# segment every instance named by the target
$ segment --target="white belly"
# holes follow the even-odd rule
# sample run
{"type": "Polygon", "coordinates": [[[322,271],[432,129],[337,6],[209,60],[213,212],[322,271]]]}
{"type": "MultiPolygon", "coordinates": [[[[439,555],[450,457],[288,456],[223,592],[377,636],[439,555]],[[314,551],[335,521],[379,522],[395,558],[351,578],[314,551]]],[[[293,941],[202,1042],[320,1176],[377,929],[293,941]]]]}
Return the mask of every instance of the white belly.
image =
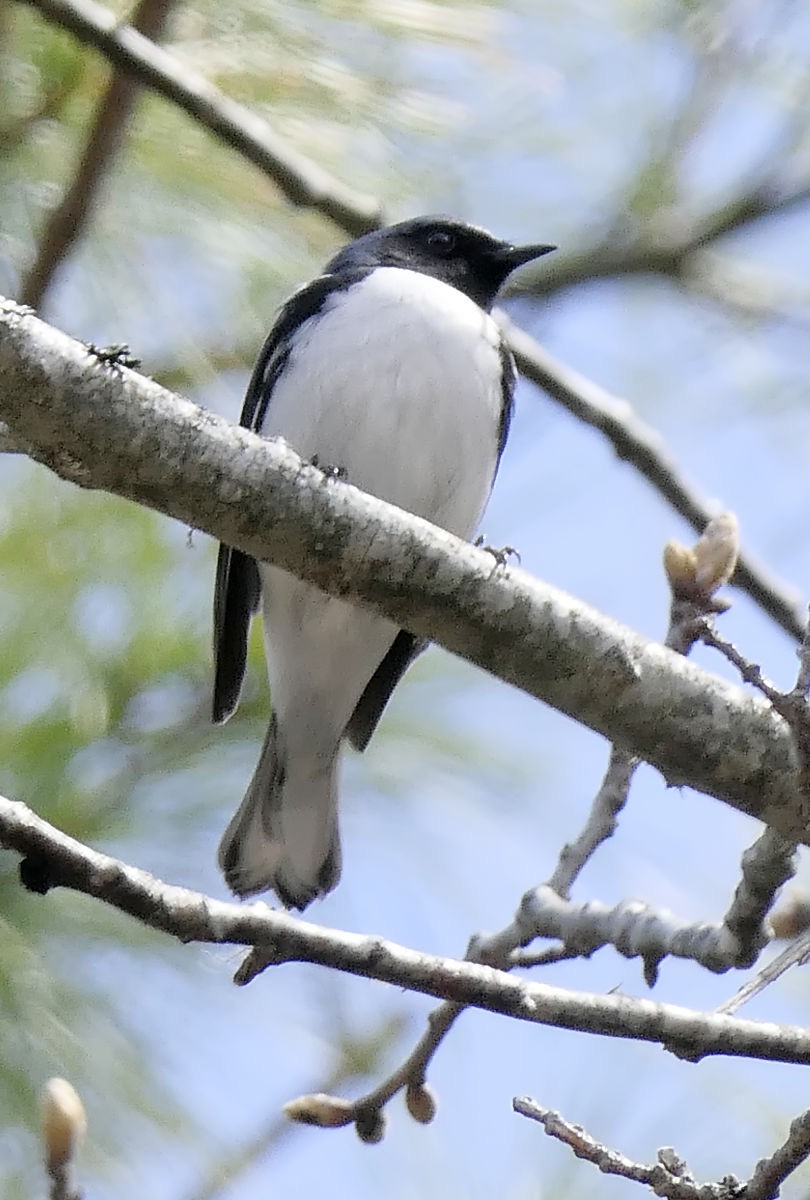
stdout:
{"type": "Polygon", "coordinates": [[[498,330],[491,318],[459,291],[427,276],[396,268],[379,268],[353,288],[329,298],[321,312],[304,324],[294,338],[288,361],[274,388],[261,432],[266,436],[281,435],[305,458],[317,455],[322,464],[345,468],[350,483],[467,538],[479,521],[490,490],[496,464],[502,398],[498,330]]]}
{"type": "MultiPolygon", "coordinates": [[[[265,436],[281,436],[306,459],[317,455],[321,464],[345,468],[350,483],[466,538],[474,532],[487,500],[496,466],[502,400],[498,329],[489,316],[460,292],[426,276],[395,268],[384,268],[327,301],[322,312],[304,324],[294,338],[288,361],[274,388],[260,432],[265,436]]],[[[289,751],[316,760],[330,757],[362,692],[396,636],[397,627],[378,615],[329,597],[273,566],[262,564],[266,651],[273,704],[283,724],[289,751]]]]}

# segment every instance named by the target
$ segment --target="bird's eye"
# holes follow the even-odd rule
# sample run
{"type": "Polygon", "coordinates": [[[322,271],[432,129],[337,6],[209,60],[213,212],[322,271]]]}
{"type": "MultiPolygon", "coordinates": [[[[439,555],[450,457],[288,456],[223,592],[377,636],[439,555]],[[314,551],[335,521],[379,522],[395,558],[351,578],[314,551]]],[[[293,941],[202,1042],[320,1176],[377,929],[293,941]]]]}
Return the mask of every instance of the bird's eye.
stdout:
{"type": "Polygon", "coordinates": [[[438,229],[431,232],[428,237],[427,242],[428,246],[434,253],[446,256],[452,254],[456,247],[456,236],[451,231],[438,229]]]}

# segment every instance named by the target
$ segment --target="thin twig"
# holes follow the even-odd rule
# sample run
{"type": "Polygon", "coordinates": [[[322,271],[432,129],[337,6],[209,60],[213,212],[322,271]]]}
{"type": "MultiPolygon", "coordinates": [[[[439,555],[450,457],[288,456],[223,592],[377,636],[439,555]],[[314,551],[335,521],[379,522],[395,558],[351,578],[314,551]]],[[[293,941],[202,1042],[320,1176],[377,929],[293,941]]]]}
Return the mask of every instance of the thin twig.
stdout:
{"type": "Polygon", "coordinates": [[[617,824],[617,819],[626,803],[632,777],[640,760],[614,745],[611,749],[608,766],[601,785],[594,799],[588,820],[574,841],[565,844],[559,854],[557,865],[546,886],[560,898],[567,899],[575,880],[600,845],[614,834],[617,824]]]}
{"type": "Polygon", "coordinates": [[[659,1151],[659,1162],[647,1165],[636,1162],[598,1142],[580,1126],[569,1123],[558,1113],[543,1107],[529,1097],[515,1097],[512,1102],[514,1111],[541,1124],[547,1134],[569,1147],[577,1158],[590,1162],[603,1173],[617,1176],[650,1187],[656,1195],[671,1200],[732,1200],[743,1195],[743,1185],[731,1175],[715,1184],[698,1184],[678,1157],[667,1150],[659,1151]]]}
{"type": "MultiPolygon", "coordinates": [[[[424,1084],[429,1066],[457,1018],[465,1009],[465,1005],[446,1001],[429,1014],[425,1031],[407,1058],[376,1087],[352,1103],[355,1112],[380,1109],[401,1091],[407,1088],[424,1084]]],[[[561,946],[547,949],[521,961],[515,957],[502,967],[506,970],[518,966],[543,966],[576,956],[575,953],[561,946]]]]}
{"type": "Polygon", "coordinates": [[[598,1142],[584,1129],[567,1121],[559,1114],[543,1107],[529,1097],[516,1097],[513,1101],[513,1110],[540,1123],[548,1135],[566,1144],[577,1157],[591,1163],[604,1173],[615,1175],[648,1186],[659,1196],[673,1200],[776,1200],[781,1185],[810,1155],[810,1111],[804,1112],[792,1122],[787,1139],[774,1153],[757,1164],[749,1181],[744,1184],[732,1175],[712,1184],[699,1184],[687,1169],[685,1163],[670,1149],[658,1150],[658,1163],[650,1165],[637,1163],[598,1142]]]}
{"type": "Polygon", "coordinates": [[[759,665],[748,660],[731,642],[720,635],[711,623],[707,622],[700,630],[700,640],[706,645],[718,651],[737,669],[743,681],[753,687],[768,699],[777,711],[783,702],[785,694],[764,676],[759,665]]]}
{"type": "Polygon", "coordinates": [[[685,229],[677,223],[655,237],[645,233],[631,241],[615,238],[583,247],[577,254],[556,257],[541,271],[527,270],[516,276],[509,289],[509,295],[546,297],[588,281],[642,274],[658,274],[677,278],[699,252],[728,235],[758,223],[771,216],[803,207],[810,199],[810,183],[806,179],[784,183],[764,175],[759,182],[731,199],[728,203],[701,217],[685,229]]]}
{"type": "Polygon", "coordinates": [[[390,1099],[409,1086],[418,1086],[424,1084],[428,1066],[456,1019],[467,1006],[447,1001],[430,1013],[425,1031],[407,1058],[385,1079],[375,1088],[366,1093],[352,1104],[355,1112],[381,1110],[390,1099]]]}
{"type": "MultiPolygon", "coordinates": [[[[752,965],[769,936],[765,928],[765,918],[773,906],[778,890],[795,874],[797,844],[770,827],[743,856],[741,880],[724,923],[739,941],[744,965],[752,965]],[[751,951],[746,962],[746,950],[751,951]]],[[[806,625],[799,652],[799,665],[796,685],[792,691],[783,693],[765,678],[760,667],[746,658],[733,644],[718,634],[711,619],[705,619],[698,633],[703,642],[719,651],[738,671],[742,679],[763,694],[786,721],[791,730],[806,794],[810,779],[810,714],[807,696],[807,681],[810,670],[810,638],[806,625]]]]}
{"type": "Polygon", "coordinates": [[[766,925],[766,919],[774,904],[780,888],[796,873],[796,843],[784,838],[775,830],[768,828],[742,856],[742,875],[731,904],[723,920],[723,924],[738,945],[734,966],[747,967],[753,965],[761,950],[771,940],[766,925]]]}
{"type": "MultiPolygon", "coordinates": [[[[356,1111],[379,1109],[402,1090],[410,1086],[424,1084],[429,1065],[458,1017],[467,1006],[452,1002],[445,1002],[429,1014],[425,1031],[407,1058],[385,1079],[376,1087],[354,1102],[356,1111]]],[[[502,967],[506,970],[519,965],[542,966],[575,957],[575,953],[561,946],[547,949],[534,955],[531,962],[520,963],[515,959],[502,967]]],[[[464,961],[477,961],[469,957],[464,961]]]]}
{"type": "MultiPolygon", "coordinates": [[[[623,748],[612,745],[605,775],[592,804],[590,813],[585,825],[574,842],[565,844],[561,850],[556,868],[545,886],[560,899],[568,900],[574,882],[600,845],[614,834],[618,817],[626,804],[632,779],[640,760],[623,748]]],[[[673,598],[664,645],[685,657],[697,637],[694,628],[696,616],[702,614],[709,605],[713,608],[713,597],[694,594],[688,601],[673,598]]]]}
{"type": "Polygon", "coordinates": [[[791,968],[805,965],[810,959],[810,932],[805,932],[798,937],[774,959],[757,973],[755,977],[748,981],[731,997],[713,1010],[719,1014],[733,1014],[743,1005],[759,994],[791,968]]]}
{"type": "Polygon", "coordinates": [[[769,1157],[758,1162],[744,1193],[745,1200],[772,1200],[779,1195],[780,1186],[810,1155],[810,1109],[794,1119],[790,1126],[788,1137],[782,1145],[769,1157]]]}

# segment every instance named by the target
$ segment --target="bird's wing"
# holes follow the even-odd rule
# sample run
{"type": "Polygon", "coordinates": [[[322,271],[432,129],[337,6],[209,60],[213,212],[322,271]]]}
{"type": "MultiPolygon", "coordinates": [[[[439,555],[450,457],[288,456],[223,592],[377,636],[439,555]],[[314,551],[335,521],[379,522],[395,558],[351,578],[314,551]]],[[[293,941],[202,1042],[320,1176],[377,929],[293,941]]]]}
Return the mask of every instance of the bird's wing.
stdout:
{"type": "Polygon", "coordinates": [[[493,478],[493,483],[508,436],[514,408],[514,395],[517,382],[517,372],[514,359],[502,333],[499,343],[499,352],[502,374],[501,382],[502,394],[502,406],[500,419],[496,469],[493,478]]]}
{"type": "Polygon", "coordinates": [[[401,629],[366,687],[346,727],[344,735],[355,749],[362,752],[366,747],[396,686],[412,662],[430,644],[401,629]]]}
{"type": "MultiPolygon", "coordinates": [[[[236,709],[245,671],[250,621],[260,603],[260,577],[256,559],[221,543],[218,557],[214,601],[213,633],[215,669],[212,713],[215,723],[225,722],[236,709]]],[[[249,383],[240,419],[241,426],[257,432],[261,430],[273,389],[287,362],[291,338],[301,324],[318,313],[329,295],[347,288],[360,279],[365,272],[322,275],[295,293],[283,307],[260,352],[249,383]]]]}

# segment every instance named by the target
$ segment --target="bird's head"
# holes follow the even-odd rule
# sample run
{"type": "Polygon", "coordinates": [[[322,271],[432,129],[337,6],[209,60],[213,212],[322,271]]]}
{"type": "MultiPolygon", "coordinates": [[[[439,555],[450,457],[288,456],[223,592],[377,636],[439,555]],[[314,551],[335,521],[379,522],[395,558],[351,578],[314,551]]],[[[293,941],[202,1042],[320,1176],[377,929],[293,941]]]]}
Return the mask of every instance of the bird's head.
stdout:
{"type": "Polygon", "coordinates": [[[554,246],[544,244],[519,246],[498,239],[484,229],[447,217],[428,216],[413,219],[366,234],[348,245],[333,258],[325,270],[330,273],[383,266],[399,267],[432,276],[460,290],[487,311],[491,308],[498,292],[510,274],[517,268],[554,250],[554,246]]]}

